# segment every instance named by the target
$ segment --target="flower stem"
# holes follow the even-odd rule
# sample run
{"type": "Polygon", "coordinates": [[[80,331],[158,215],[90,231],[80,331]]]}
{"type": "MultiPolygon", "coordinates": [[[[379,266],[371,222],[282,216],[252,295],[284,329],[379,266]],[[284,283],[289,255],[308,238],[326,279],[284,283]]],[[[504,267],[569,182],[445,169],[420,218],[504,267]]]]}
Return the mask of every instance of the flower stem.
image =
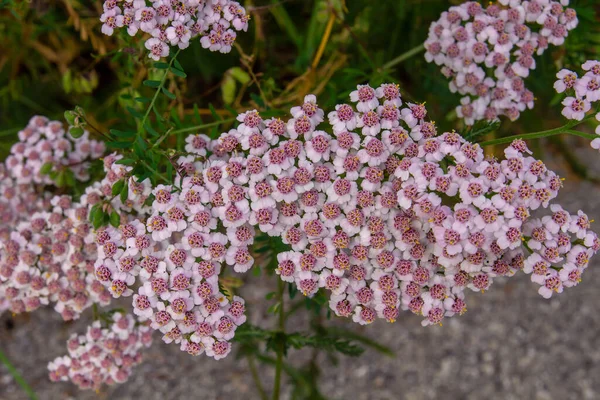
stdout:
{"type": "Polygon", "coordinates": [[[259,393],[261,400],[268,400],[268,397],[264,389],[259,377],[255,361],[253,357],[254,356],[248,355],[246,357],[248,362],[249,368],[256,387],[259,393]]]}
{"type": "Polygon", "coordinates": [[[235,118],[228,118],[230,119],[225,119],[195,126],[184,128],[179,129],[170,131],[169,135],[170,134],[174,134],[185,133],[212,127],[217,126],[228,123],[233,122],[237,119],[235,118]]]}
{"type": "Polygon", "coordinates": [[[138,135],[142,135],[144,131],[146,122],[147,122],[150,113],[154,106],[159,94],[162,90],[164,86],[165,82],[170,70],[180,51],[179,48],[171,59],[169,63],[167,68],[166,68],[159,85],[156,89],[155,93],[148,107],[138,128],[138,135]]]}
{"type": "MultiPolygon", "coordinates": [[[[277,351],[276,365],[274,385],[272,397],[273,400],[278,400],[280,395],[281,379],[282,372],[283,368],[283,359],[285,347],[285,344],[282,340],[277,351]]],[[[280,306],[279,309],[278,328],[281,333],[285,333],[285,319],[284,298],[283,293],[284,295],[285,283],[279,279],[278,288],[278,298],[280,306]]]]}
{"type": "Polygon", "coordinates": [[[485,146],[510,143],[517,139],[528,140],[542,138],[565,133],[586,138],[592,140],[599,137],[598,135],[586,133],[570,129],[583,122],[574,120],[562,126],[548,130],[523,134],[519,134],[487,141],[481,142],[479,146],[485,146]]]}
{"type": "Polygon", "coordinates": [[[327,23],[326,28],[321,41],[319,47],[311,65],[312,69],[314,69],[317,67],[322,56],[330,36],[332,29],[334,23],[336,18],[334,13],[332,12],[329,17],[329,19],[327,23]]]}
{"type": "Polygon", "coordinates": [[[170,184],[170,182],[164,175],[157,171],[152,167],[145,161],[143,159],[139,159],[140,163],[146,167],[149,170],[157,177],[163,180],[165,183],[170,184]]]}
{"type": "Polygon", "coordinates": [[[426,49],[425,48],[423,44],[421,44],[409,50],[383,65],[382,69],[388,69],[393,67],[399,64],[417,54],[418,54],[426,49]]]}
{"type": "Polygon", "coordinates": [[[0,349],[0,360],[4,365],[8,371],[23,390],[26,393],[30,400],[37,400],[37,397],[34,391],[24,379],[15,367],[11,364],[9,360],[4,353],[0,349]]]}
{"type": "Polygon", "coordinates": [[[0,131],[0,137],[10,136],[15,134],[19,132],[22,129],[20,128],[11,128],[9,129],[8,129],[0,131]]]}

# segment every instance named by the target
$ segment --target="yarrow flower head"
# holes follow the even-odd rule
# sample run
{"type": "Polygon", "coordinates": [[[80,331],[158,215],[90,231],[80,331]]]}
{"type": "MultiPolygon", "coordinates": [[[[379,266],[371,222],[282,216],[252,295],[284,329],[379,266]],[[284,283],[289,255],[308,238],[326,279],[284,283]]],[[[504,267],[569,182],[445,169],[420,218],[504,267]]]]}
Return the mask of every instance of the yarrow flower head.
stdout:
{"type": "Polygon", "coordinates": [[[131,374],[132,368],[141,363],[142,359],[141,350],[152,343],[152,330],[147,326],[136,321],[132,315],[116,312],[107,317],[108,327],[99,321],[94,322],[87,330],[84,335],[73,334],[67,342],[68,355],[58,357],[48,365],[49,376],[52,381],[71,381],[81,389],[89,389],[98,390],[103,384],[110,385],[125,382],[131,374]]]}
{"type": "MultiPolygon", "coordinates": [[[[252,228],[282,240],[291,249],[278,254],[276,273],[286,282],[294,283],[305,296],[314,296],[321,288],[330,292],[330,306],[337,315],[351,318],[359,324],[368,324],[379,318],[394,322],[402,309],[424,316],[424,325],[441,323],[443,319],[466,311],[464,290],[486,291],[497,277],[514,275],[519,269],[532,274],[529,264],[538,255],[551,267],[532,278],[545,287],[539,290],[544,297],[574,284],[568,276],[573,267],[565,261],[579,257],[580,265],[570,278],[584,271],[590,256],[598,250],[597,238],[582,215],[579,225],[570,222],[576,217],[568,214],[558,229],[553,224],[543,236],[536,227],[549,223],[530,216],[536,209],[548,207],[562,185],[559,177],[532,156],[523,141],[515,141],[505,150],[505,160],[486,159],[481,148],[452,132],[438,133],[434,121],[428,121],[424,104],[403,103],[397,85],[386,84],[376,88],[361,85],[351,95],[352,104],[338,105],[328,116],[329,124],[325,129],[315,97],[308,95],[303,106],[292,108],[289,121],[263,120],[255,110],[239,116],[240,126],[221,135],[217,141],[202,146],[201,153],[211,147],[213,152],[197,167],[202,176],[184,177],[184,182],[196,182],[193,190],[202,218],[195,214],[191,225],[205,233],[223,225],[207,237],[170,225],[164,216],[153,228],[172,238],[178,230],[183,233],[181,272],[190,271],[188,261],[192,253],[192,264],[201,259],[230,265],[240,273],[250,267],[249,250],[244,247],[240,255],[238,229],[253,234],[252,228]],[[192,243],[204,247],[194,251],[192,243]],[[226,228],[227,238],[218,233],[226,228]]],[[[168,310],[172,295],[168,288],[153,294],[150,287],[137,295],[148,297],[151,308],[155,297],[163,300],[146,315],[165,315],[162,331],[180,327],[168,310]]],[[[158,217],[186,197],[190,189],[183,184],[177,201],[178,189],[163,188],[154,195],[165,205],[153,205],[158,217]]],[[[168,280],[170,250],[159,256],[166,266],[156,268],[159,279],[168,280]]],[[[189,204],[181,205],[186,215],[193,215],[189,204]]]]}
{"type": "Polygon", "coordinates": [[[237,1],[227,0],[188,0],[178,1],[156,0],[149,2],[145,0],[105,0],[103,6],[103,13],[100,18],[103,33],[110,36],[117,29],[125,29],[130,36],[149,34],[150,36],[145,43],[150,58],[158,60],[169,55],[171,46],[177,46],[180,50],[188,47],[192,39],[199,37],[202,46],[212,51],[229,52],[236,38],[236,32],[247,30],[250,17],[245,10],[237,1]]]}
{"type": "MultiPolygon", "coordinates": [[[[560,70],[556,75],[557,79],[554,84],[555,92],[566,95],[561,103],[563,106],[562,115],[569,120],[582,121],[587,115],[590,119],[593,116],[588,114],[594,104],[600,100],[600,61],[594,60],[588,60],[581,66],[584,72],[583,77],[578,77],[577,73],[567,69],[560,70]]],[[[591,147],[597,150],[600,149],[600,138],[596,138],[591,141],[591,147]]],[[[596,113],[594,117],[599,124],[596,127],[595,133],[600,136],[600,113],[596,113]]]]}
{"type": "MultiPolygon", "coordinates": [[[[181,158],[182,172],[175,185],[159,185],[151,191],[154,199],[143,219],[135,219],[117,228],[109,227],[96,233],[96,242],[102,249],[95,264],[96,278],[116,297],[132,297],[134,313],[142,320],[149,320],[151,328],[161,332],[166,343],[174,342],[191,355],[205,354],[216,359],[224,358],[231,350],[231,341],[237,327],[245,322],[245,301],[238,296],[226,297],[219,285],[219,274],[224,265],[229,265],[237,272],[245,272],[254,264],[250,250],[254,237],[254,229],[249,225],[250,211],[245,190],[235,183],[233,176],[241,177],[233,160],[229,166],[223,161],[206,164],[201,162],[188,164],[189,159],[181,158]]],[[[207,147],[211,148],[215,145],[209,141],[208,145],[189,149],[204,158],[207,147]]]]}
{"type": "Polygon", "coordinates": [[[566,7],[570,1],[530,0],[502,0],[485,8],[476,2],[470,1],[457,6],[453,6],[431,25],[428,38],[425,42],[426,60],[442,67],[442,73],[450,80],[450,91],[464,95],[457,109],[457,115],[470,125],[479,120],[493,120],[502,115],[515,121],[524,110],[533,108],[535,95],[524,85],[524,80],[536,66],[535,55],[541,55],[551,45],[562,45],[570,30],[577,26],[578,20],[574,9],[566,7]]]}
{"type": "Polygon", "coordinates": [[[484,156],[482,148],[453,132],[439,132],[434,121],[429,120],[426,105],[403,101],[397,84],[376,86],[362,85],[350,94],[350,101],[325,114],[314,95],[306,96],[302,105],[292,108],[288,120],[264,119],[256,109],[238,115],[239,125],[213,140],[199,133],[186,138],[186,155],[173,159],[176,173],[172,182],[154,186],[133,176],[134,168],[120,163],[121,156],[113,153],[103,158],[105,177],[89,187],[77,202],[69,196],[50,196],[44,207],[0,237],[0,299],[15,312],[31,311],[49,303],[67,320],[76,318],[91,305],[107,305],[111,298],[128,297],[132,302],[132,316],[117,312],[103,313],[83,337],[75,335],[68,341],[69,356],[55,359],[49,366],[52,380],[70,380],[85,389],[124,381],[139,361],[139,350],[149,343],[152,330],[161,332],[163,342],[174,343],[191,355],[205,354],[217,360],[229,355],[237,329],[246,322],[245,301],[228,290],[226,273],[246,273],[254,264],[256,236],[272,238],[287,249],[272,256],[275,272],[281,280],[294,285],[308,298],[320,292],[329,292],[329,306],[336,315],[367,325],[379,318],[395,323],[402,309],[421,316],[423,325],[435,325],[466,311],[465,291],[487,292],[497,277],[511,277],[519,271],[530,274],[541,295],[547,298],[577,284],[600,244],[585,213],[572,214],[552,202],[562,185],[559,177],[533,156],[522,139],[506,147],[502,161],[484,156]],[[89,221],[98,211],[118,215],[119,223],[94,230],[89,221]],[[549,214],[534,218],[533,213],[549,208],[549,214]]]}

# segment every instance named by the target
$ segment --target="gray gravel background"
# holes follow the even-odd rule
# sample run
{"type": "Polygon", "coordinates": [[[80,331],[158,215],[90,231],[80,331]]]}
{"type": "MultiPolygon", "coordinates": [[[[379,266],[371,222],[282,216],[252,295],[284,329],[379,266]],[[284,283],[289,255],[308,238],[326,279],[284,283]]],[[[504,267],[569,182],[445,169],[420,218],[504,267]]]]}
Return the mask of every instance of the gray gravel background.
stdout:
{"type": "MultiPolygon", "coordinates": [[[[379,321],[368,328],[340,323],[375,339],[397,352],[394,358],[385,357],[370,349],[360,358],[342,358],[335,369],[325,359],[319,360],[323,370],[320,382],[322,392],[332,399],[450,399],[600,399],[600,314],[598,310],[600,275],[600,258],[595,258],[580,285],[548,300],[538,295],[534,284],[524,275],[497,282],[486,294],[470,293],[467,300],[469,310],[464,316],[445,321],[443,327],[421,327],[419,318],[406,312],[394,325],[379,321]]],[[[41,399],[204,399],[258,399],[245,361],[229,357],[218,362],[202,357],[193,358],[155,337],[155,345],[145,353],[145,363],[137,368],[128,383],[103,390],[99,393],[81,392],[68,383],[52,384],[47,378],[46,363],[65,352],[65,341],[72,332],[83,329],[84,322],[65,325],[52,310],[43,310],[13,319],[6,315],[0,317],[0,346],[33,387],[41,399]]],[[[570,176],[558,165],[548,162],[549,166],[568,178],[559,199],[569,211],[585,210],[592,219],[600,220],[600,187],[570,176]]],[[[0,365],[0,400],[20,400],[26,397],[5,369],[0,365]]],[[[596,175],[600,177],[600,161],[598,154],[583,149],[582,155],[596,175]]],[[[269,289],[251,281],[253,293],[244,293],[248,301],[259,301],[269,289]]],[[[267,387],[274,377],[271,367],[258,370],[267,387]]],[[[298,363],[306,359],[307,353],[291,352],[289,362],[298,363]]],[[[289,330],[303,330],[307,322],[291,321],[289,330]]],[[[265,317],[264,310],[254,309],[253,319],[256,323],[265,317]]],[[[289,397],[290,388],[284,380],[283,398],[289,397]]]]}

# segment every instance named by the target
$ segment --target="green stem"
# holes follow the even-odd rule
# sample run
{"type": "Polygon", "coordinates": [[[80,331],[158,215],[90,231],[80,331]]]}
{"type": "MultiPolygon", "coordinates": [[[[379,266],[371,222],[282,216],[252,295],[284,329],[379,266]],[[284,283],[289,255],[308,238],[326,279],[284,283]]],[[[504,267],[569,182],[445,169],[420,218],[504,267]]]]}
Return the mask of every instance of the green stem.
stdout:
{"type": "Polygon", "coordinates": [[[157,147],[172,133],[172,129],[170,129],[164,134],[152,145],[151,149],[153,149],[157,147]]]}
{"type": "Polygon", "coordinates": [[[170,184],[170,182],[164,175],[160,173],[150,166],[147,162],[142,159],[139,160],[148,170],[152,171],[155,176],[163,180],[165,183],[170,184]]]}
{"type": "Polygon", "coordinates": [[[15,367],[11,364],[9,360],[4,353],[0,349],[0,360],[5,366],[8,371],[23,390],[31,400],[37,400],[37,397],[34,391],[24,379],[15,367]]]}
{"type": "MultiPolygon", "coordinates": [[[[283,366],[283,358],[285,347],[284,349],[285,343],[282,341],[277,351],[276,365],[274,385],[272,397],[273,400],[279,400],[281,383],[281,378],[283,366]]],[[[284,296],[285,283],[279,279],[278,286],[278,298],[280,306],[279,309],[278,328],[281,333],[285,333],[285,321],[284,296]]]]}
{"type": "MultiPolygon", "coordinates": [[[[184,133],[190,132],[203,129],[221,125],[222,124],[233,122],[237,119],[235,118],[225,119],[205,124],[173,130],[162,136],[168,135],[184,133]]],[[[161,143],[164,138],[165,137],[161,137],[157,143],[161,143]]],[[[156,143],[155,145],[152,147],[156,147],[156,143]]]]}
{"type": "Polygon", "coordinates": [[[179,48],[171,59],[169,63],[167,68],[166,68],[159,85],[156,89],[155,93],[148,107],[138,128],[138,135],[142,135],[144,131],[146,123],[150,113],[154,106],[159,94],[164,86],[167,77],[170,70],[180,51],[179,48]]]}
{"type": "Polygon", "coordinates": [[[108,141],[112,141],[113,140],[111,136],[108,134],[102,131],[89,122],[84,116],[83,119],[86,125],[90,127],[95,131],[101,136],[106,138],[108,141]]]}
{"type": "Polygon", "coordinates": [[[422,44],[419,45],[409,50],[383,65],[382,69],[388,69],[393,67],[400,63],[425,50],[425,46],[422,44]]]}
{"type": "MultiPolygon", "coordinates": [[[[598,135],[586,133],[570,129],[584,122],[573,120],[562,126],[553,129],[537,132],[513,135],[511,136],[486,141],[479,143],[482,146],[486,146],[493,145],[510,143],[516,139],[528,140],[542,138],[565,133],[582,137],[592,140],[599,137],[598,135]]],[[[589,119],[589,116],[584,119],[585,120],[589,119]]]]}
{"type": "Polygon", "coordinates": [[[257,370],[256,364],[254,360],[254,356],[248,355],[246,356],[251,373],[253,379],[258,392],[260,396],[261,400],[268,400],[268,397],[264,389],[257,370]]]}
{"type": "Polygon", "coordinates": [[[19,132],[22,128],[12,128],[8,129],[0,131],[0,137],[9,136],[10,136],[19,132]]]}

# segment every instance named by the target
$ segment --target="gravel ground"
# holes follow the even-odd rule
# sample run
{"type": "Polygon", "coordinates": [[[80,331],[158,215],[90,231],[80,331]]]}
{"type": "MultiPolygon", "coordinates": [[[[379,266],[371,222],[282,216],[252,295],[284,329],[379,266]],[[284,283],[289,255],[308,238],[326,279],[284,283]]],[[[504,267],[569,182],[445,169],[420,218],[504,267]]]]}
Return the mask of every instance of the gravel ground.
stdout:
{"type": "MultiPolygon", "coordinates": [[[[389,358],[369,349],[361,358],[342,358],[335,369],[326,359],[318,360],[323,370],[320,380],[322,392],[332,399],[401,399],[414,400],[444,398],[449,399],[600,399],[600,393],[600,315],[596,303],[600,298],[596,285],[600,285],[599,260],[595,259],[580,285],[547,301],[537,294],[535,285],[524,274],[496,284],[486,294],[469,293],[467,301],[470,309],[463,317],[447,320],[442,327],[421,327],[419,318],[407,313],[394,325],[379,321],[366,329],[348,324],[341,324],[369,336],[394,350],[397,356],[389,358]]],[[[30,316],[20,316],[14,319],[6,315],[0,317],[0,346],[33,387],[41,399],[185,399],[195,397],[205,399],[258,399],[245,361],[232,357],[216,362],[203,357],[193,358],[158,340],[145,354],[145,362],[137,368],[128,383],[96,393],[79,392],[70,384],[51,384],[47,378],[46,363],[65,352],[65,342],[70,333],[83,329],[84,322],[65,325],[52,310],[41,310],[30,316]]],[[[562,171],[568,178],[559,200],[569,211],[584,209],[591,218],[600,219],[600,187],[569,176],[562,171]]],[[[23,393],[4,368],[0,366],[0,400],[24,399],[23,393]]],[[[600,177],[600,163],[596,154],[585,152],[592,168],[600,177]]],[[[261,299],[268,289],[260,286],[253,294],[245,294],[249,301],[261,299]]],[[[272,382],[273,372],[270,367],[258,370],[265,383],[272,382]]],[[[306,352],[290,352],[290,362],[297,363],[306,359],[306,352]]],[[[302,331],[305,321],[290,321],[289,329],[302,331]]],[[[283,382],[284,399],[289,397],[290,387],[283,382]]],[[[254,314],[253,320],[260,320],[263,316],[254,314]]]]}

